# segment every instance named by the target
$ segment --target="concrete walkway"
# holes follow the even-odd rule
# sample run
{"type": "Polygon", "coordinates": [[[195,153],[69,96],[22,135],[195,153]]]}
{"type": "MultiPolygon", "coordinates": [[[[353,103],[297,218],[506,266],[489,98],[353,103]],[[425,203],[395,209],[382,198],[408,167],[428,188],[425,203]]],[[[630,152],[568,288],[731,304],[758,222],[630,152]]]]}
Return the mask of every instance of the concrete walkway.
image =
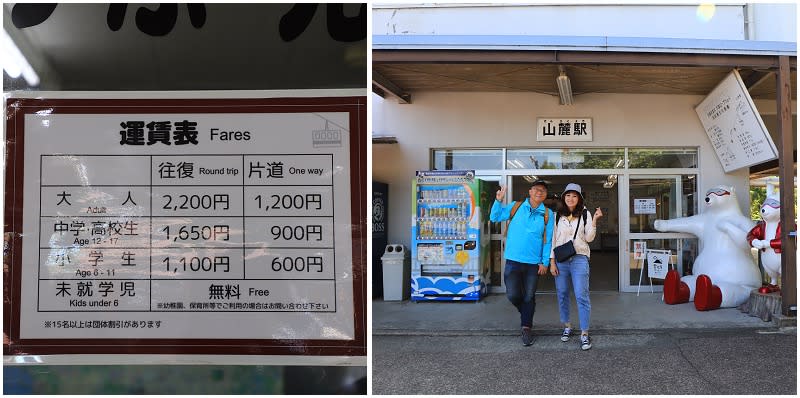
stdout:
{"type": "MultiPolygon", "coordinates": [[[[372,301],[372,330],[374,335],[444,335],[481,334],[514,335],[519,333],[519,314],[503,294],[493,294],[477,302],[437,302],[385,301],[378,299],[372,301]]],[[[657,329],[706,328],[775,328],[775,324],[748,315],[734,308],[727,308],[704,312],[696,311],[693,303],[666,305],[661,300],[661,293],[650,294],[649,289],[640,293],[591,292],[592,311],[591,330],[595,333],[657,329]]],[[[533,328],[536,335],[560,334],[561,329],[555,293],[538,293],[536,297],[536,309],[533,328]]],[[[573,297],[571,314],[573,327],[578,328],[577,311],[573,297]]]]}

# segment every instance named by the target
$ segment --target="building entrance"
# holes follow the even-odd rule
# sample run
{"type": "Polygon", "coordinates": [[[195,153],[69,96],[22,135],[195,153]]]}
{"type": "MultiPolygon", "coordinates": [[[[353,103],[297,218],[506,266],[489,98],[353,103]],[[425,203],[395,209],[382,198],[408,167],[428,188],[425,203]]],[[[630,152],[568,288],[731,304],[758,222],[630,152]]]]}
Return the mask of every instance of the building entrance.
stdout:
{"type": "MultiPolygon", "coordinates": [[[[574,183],[581,185],[585,204],[592,214],[597,207],[602,209],[604,216],[598,221],[596,238],[590,244],[591,251],[590,262],[590,291],[619,291],[619,220],[618,187],[615,177],[610,177],[606,175],[582,175],[560,176],[555,175],[542,177],[548,185],[548,194],[545,205],[553,211],[557,213],[561,195],[567,184],[574,183]]],[[[512,196],[510,200],[516,200],[527,197],[533,176],[510,176],[512,196]]],[[[554,278],[548,274],[544,277],[539,279],[538,291],[555,291],[554,278]]]]}
{"type": "MultiPolygon", "coordinates": [[[[431,167],[437,170],[475,170],[476,176],[490,184],[508,186],[506,202],[527,197],[530,185],[537,177],[545,180],[550,187],[546,204],[556,210],[555,205],[567,184],[573,182],[582,186],[587,207],[592,211],[599,206],[605,215],[599,221],[595,240],[591,242],[590,275],[590,288],[594,291],[638,292],[642,285],[651,285],[644,265],[632,259],[633,247],[636,242],[646,243],[648,249],[669,249],[673,252],[672,262],[680,272],[687,272],[697,252],[696,238],[689,234],[655,231],[652,227],[655,220],[690,216],[697,213],[698,148],[490,148],[486,149],[437,149],[432,152],[431,167]],[[636,206],[645,202],[649,207],[636,206]]],[[[505,293],[505,284],[502,278],[504,263],[505,222],[486,225],[490,235],[490,256],[486,259],[486,278],[491,293],[505,293]]],[[[555,282],[551,276],[540,278],[539,291],[554,291],[555,282]]],[[[653,291],[661,291],[660,281],[653,279],[653,291]]]]}

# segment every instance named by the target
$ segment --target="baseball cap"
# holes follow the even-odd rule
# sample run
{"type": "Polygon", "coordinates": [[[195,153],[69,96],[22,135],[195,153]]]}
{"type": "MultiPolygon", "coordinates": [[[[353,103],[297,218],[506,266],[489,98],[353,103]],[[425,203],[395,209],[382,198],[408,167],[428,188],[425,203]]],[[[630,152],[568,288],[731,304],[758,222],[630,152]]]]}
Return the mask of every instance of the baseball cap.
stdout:
{"type": "Polygon", "coordinates": [[[578,193],[583,198],[581,186],[575,183],[569,183],[562,194],[562,196],[569,191],[574,191],[578,193]]]}
{"type": "Polygon", "coordinates": [[[532,182],[531,187],[538,185],[543,185],[546,190],[548,187],[544,180],[538,179],[537,179],[532,182]]]}

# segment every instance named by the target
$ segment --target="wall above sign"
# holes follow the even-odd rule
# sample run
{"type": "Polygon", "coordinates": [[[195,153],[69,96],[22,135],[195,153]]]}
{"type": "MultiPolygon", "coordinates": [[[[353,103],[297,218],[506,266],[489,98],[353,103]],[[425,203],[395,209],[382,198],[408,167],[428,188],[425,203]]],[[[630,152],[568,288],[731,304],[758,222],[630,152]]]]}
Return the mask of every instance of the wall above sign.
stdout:
{"type": "Polygon", "coordinates": [[[537,141],[593,141],[592,124],[592,118],[553,118],[541,117],[537,119],[537,141]]]}

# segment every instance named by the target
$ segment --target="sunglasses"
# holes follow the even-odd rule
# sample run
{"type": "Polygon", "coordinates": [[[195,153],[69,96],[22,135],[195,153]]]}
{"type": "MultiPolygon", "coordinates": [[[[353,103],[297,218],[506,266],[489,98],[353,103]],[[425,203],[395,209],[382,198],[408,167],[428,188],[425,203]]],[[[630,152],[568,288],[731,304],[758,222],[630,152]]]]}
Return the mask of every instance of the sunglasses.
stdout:
{"type": "Polygon", "coordinates": [[[730,192],[724,189],[718,188],[716,189],[709,190],[706,196],[713,194],[717,196],[731,195],[730,194],[730,192]]]}

